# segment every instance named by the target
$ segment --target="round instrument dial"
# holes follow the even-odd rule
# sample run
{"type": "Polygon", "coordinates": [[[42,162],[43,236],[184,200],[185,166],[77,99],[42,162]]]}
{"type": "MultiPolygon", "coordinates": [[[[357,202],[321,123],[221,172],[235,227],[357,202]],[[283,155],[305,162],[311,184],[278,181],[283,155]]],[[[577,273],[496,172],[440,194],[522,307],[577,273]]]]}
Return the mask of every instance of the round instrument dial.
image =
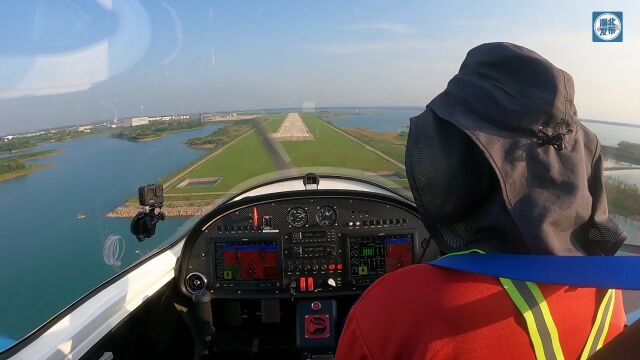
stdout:
{"type": "Polygon", "coordinates": [[[316,215],[316,219],[319,225],[324,226],[334,225],[337,220],[337,214],[335,208],[328,206],[322,206],[318,211],[316,215]]]}
{"type": "Polygon", "coordinates": [[[290,209],[287,218],[289,223],[294,227],[302,227],[307,224],[308,219],[308,215],[305,209],[300,207],[293,207],[295,208],[290,209]]]}

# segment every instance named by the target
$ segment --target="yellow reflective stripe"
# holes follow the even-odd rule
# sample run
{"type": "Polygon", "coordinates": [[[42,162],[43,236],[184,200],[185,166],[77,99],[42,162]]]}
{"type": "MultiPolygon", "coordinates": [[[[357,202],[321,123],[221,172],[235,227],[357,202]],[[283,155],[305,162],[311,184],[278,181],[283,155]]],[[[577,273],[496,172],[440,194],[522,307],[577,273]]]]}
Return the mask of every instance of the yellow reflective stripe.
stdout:
{"type": "MultiPolygon", "coordinates": [[[[524,281],[518,281],[518,287],[511,279],[499,278],[503,286],[525,319],[536,357],[539,360],[555,359],[564,360],[563,354],[556,325],[544,297],[536,283],[524,281]],[[525,284],[531,294],[521,294],[518,288],[525,289],[522,284],[525,284]],[[539,328],[535,318],[538,317],[543,323],[544,327],[539,328]],[[540,330],[544,332],[544,339],[541,335],[540,330]],[[527,304],[526,296],[531,305],[527,304]],[[529,306],[535,306],[534,310],[529,306]],[[549,341],[552,349],[549,349],[549,341]]],[[[609,329],[615,302],[615,289],[609,289],[605,295],[599,307],[596,317],[580,359],[584,360],[601,348],[603,344],[609,329]]],[[[448,254],[446,256],[475,253],[486,254],[482,250],[472,249],[448,254]]]]}
{"type": "Polygon", "coordinates": [[[546,360],[543,344],[533,315],[530,309],[510,279],[503,278],[499,278],[500,281],[512,300],[523,316],[527,325],[529,336],[533,345],[534,350],[537,360],[546,360]]]}
{"type": "Polygon", "coordinates": [[[582,360],[586,359],[596,351],[601,348],[609,328],[615,301],[615,289],[609,289],[605,295],[599,307],[596,317],[596,319],[591,330],[580,359],[582,360]],[[595,349],[593,346],[595,341],[596,343],[595,349]],[[604,324],[601,323],[604,319],[604,324]]]}
{"type": "Polygon", "coordinates": [[[530,282],[525,282],[533,294],[536,299],[538,303],[544,318],[545,322],[550,334],[553,348],[555,354],[558,359],[564,359],[561,345],[559,339],[557,328],[554,322],[548,306],[544,297],[536,283],[530,282]]]}
{"type": "MultiPolygon", "coordinates": [[[[604,343],[610,324],[615,303],[615,289],[609,289],[608,294],[611,298],[611,305],[606,313],[606,317],[603,331],[598,342],[596,350],[600,349],[604,343]]],[[[604,300],[600,307],[601,309],[606,305],[604,300]]],[[[601,311],[599,308],[599,312],[601,311]]]]}

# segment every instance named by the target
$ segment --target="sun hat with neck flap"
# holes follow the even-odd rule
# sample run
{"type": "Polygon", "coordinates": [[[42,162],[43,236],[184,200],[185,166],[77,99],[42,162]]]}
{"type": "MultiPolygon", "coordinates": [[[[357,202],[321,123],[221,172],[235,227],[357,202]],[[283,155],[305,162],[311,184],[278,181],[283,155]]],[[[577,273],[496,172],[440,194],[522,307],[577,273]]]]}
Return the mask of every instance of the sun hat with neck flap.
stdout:
{"type": "Polygon", "coordinates": [[[411,119],[406,156],[406,169],[411,189],[426,226],[443,252],[452,252],[477,247],[491,249],[498,252],[565,255],[614,255],[627,237],[609,216],[604,188],[603,165],[600,144],[596,136],[578,120],[574,99],[574,85],[572,77],[532,50],[510,43],[486,43],[470,50],[457,73],[449,82],[445,90],[430,102],[423,113],[411,119]]]}

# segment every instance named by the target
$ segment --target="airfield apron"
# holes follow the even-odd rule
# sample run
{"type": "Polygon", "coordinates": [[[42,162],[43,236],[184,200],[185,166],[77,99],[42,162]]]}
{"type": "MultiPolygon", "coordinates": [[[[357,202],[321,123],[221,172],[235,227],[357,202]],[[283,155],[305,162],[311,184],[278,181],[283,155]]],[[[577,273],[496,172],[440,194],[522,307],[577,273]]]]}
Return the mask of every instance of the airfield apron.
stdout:
{"type": "MultiPolygon", "coordinates": [[[[528,332],[534,351],[537,360],[563,360],[564,358],[556,326],[545,299],[537,284],[533,282],[513,280],[502,278],[498,279],[524,318],[527,326],[528,332]]],[[[603,299],[598,308],[595,320],[588,337],[580,358],[582,360],[586,359],[602,347],[608,331],[613,313],[615,298],[615,289],[607,289],[603,299]]],[[[484,255],[484,251],[476,249],[448,254],[448,256],[477,252],[484,255]]]]}

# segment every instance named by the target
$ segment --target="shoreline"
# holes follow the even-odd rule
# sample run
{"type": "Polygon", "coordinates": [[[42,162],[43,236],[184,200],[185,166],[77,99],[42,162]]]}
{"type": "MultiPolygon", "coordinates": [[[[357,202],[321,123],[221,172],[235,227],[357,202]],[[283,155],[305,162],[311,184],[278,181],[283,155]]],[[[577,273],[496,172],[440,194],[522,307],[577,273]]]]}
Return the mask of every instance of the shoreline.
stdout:
{"type": "Polygon", "coordinates": [[[160,139],[166,135],[169,134],[188,131],[191,131],[199,129],[205,128],[209,125],[207,124],[201,126],[185,129],[175,130],[163,132],[160,133],[156,136],[145,138],[138,139],[134,138],[123,137],[119,137],[111,135],[110,136],[117,139],[134,142],[143,142],[156,140],[160,139]]]}
{"type": "MultiPolygon", "coordinates": [[[[2,174],[0,174],[0,182],[8,181],[14,179],[24,176],[39,170],[53,166],[55,162],[48,162],[50,163],[31,165],[27,164],[27,167],[23,169],[2,174]]],[[[60,149],[55,149],[53,150],[45,150],[43,151],[16,155],[4,158],[0,158],[0,162],[3,159],[14,159],[20,162],[27,162],[37,160],[61,153],[64,150],[60,149]]]]}
{"type": "MultiPolygon", "coordinates": [[[[172,202],[171,205],[163,207],[166,217],[187,217],[203,215],[217,205],[219,200],[210,201],[199,203],[192,201],[183,202],[177,201],[172,202]]],[[[177,174],[162,183],[166,190],[186,174],[207,161],[211,158],[219,154],[227,148],[255,131],[255,129],[251,129],[232,141],[215,151],[211,152],[178,170],[177,174]]],[[[106,216],[112,218],[130,218],[136,215],[139,211],[143,211],[145,208],[137,204],[126,201],[125,203],[108,212],[106,216]]]]}
{"type": "MultiPolygon", "coordinates": [[[[161,208],[167,217],[187,217],[200,216],[204,215],[214,208],[219,203],[215,199],[214,201],[198,203],[192,201],[180,202],[161,208]]],[[[106,214],[106,217],[111,218],[131,218],[141,211],[146,211],[146,208],[136,204],[130,203],[126,203],[119,206],[106,214]]]]}
{"type": "Polygon", "coordinates": [[[33,165],[25,169],[19,171],[13,172],[8,173],[0,175],[0,182],[3,182],[15,179],[29,174],[39,170],[47,168],[53,165],[52,163],[47,163],[49,164],[39,165],[33,165]]]}

